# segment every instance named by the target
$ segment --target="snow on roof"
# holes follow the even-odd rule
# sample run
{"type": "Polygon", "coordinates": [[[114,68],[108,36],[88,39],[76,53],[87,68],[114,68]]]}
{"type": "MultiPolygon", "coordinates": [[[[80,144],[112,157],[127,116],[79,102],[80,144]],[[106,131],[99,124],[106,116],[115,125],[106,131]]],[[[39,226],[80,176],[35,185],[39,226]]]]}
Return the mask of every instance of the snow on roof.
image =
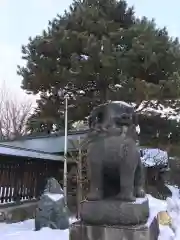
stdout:
{"type": "Polygon", "coordinates": [[[168,165],[168,156],[167,152],[163,151],[159,149],[155,149],[147,148],[145,149],[141,149],[142,153],[143,151],[143,156],[141,157],[142,161],[143,162],[145,166],[150,167],[161,165],[168,165]]]}
{"type": "Polygon", "coordinates": [[[42,159],[58,161],[64,161],[63,157],[39,151],[35,151],[35,150],[21,148],[9,146],[1,144],[0,145],[0,155],[7,155],[23,157],[27,157],[31,158],[42,159]]]}

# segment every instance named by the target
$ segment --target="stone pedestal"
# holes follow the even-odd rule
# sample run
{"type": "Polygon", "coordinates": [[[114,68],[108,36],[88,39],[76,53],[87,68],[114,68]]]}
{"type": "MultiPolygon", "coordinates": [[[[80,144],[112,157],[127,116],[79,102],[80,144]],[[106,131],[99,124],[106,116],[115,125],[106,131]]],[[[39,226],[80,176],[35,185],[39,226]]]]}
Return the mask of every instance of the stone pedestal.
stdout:
{"type": "Polygon", "coordinates": [[[91,201],[85,201],[81,202],[80,209],[80,219],[85,223],[91,225],[119,225],[139,225],[144,224],[148,221],[149,215],[149,202],[147,198],[137,198],[135,202],[128,202],[111,199],[107,200],[91,201]]]}
{"type": "Polygon", "coordinates": [[[69,240],[158,240],[159,230],[159,226],[155,217],[152,221],[144,225],[130,226],[94,226],[85,224],[81,222],[77,222],[71,225],[70,230],[70,235],[69,240]]]}

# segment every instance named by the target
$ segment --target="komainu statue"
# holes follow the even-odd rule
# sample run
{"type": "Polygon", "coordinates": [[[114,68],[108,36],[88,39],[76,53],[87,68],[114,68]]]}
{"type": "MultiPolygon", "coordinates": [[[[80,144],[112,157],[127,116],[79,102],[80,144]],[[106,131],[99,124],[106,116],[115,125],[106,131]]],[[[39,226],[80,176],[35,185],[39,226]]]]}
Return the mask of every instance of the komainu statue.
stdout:
{"type": "Polygon", "coordinates": [[[139,152],[136,145],[137,137],[136,128],[137,124],[137,117],[132,106],[124,102],[112,102],[100,105],[91,112],[89,119],[89,123],[90,131],[88,136],[89,140],[87,155],[88,172],[90,183],[90,190],[86,200],[82,204],[81,215],[82,219],[91,223],[112,224],[117,224],[121,223],[130,224],[136,224],[147,221],[149,214],[149,209],[148,200],[144,198],[146,195],[144,189],[144,174],[139,152]],[[137,199],[141,199],[142,201],[137,203],[137,199]]]}
{"type": "Polygon", "coordinates": [[[90,192],[87,199],[90,200],[98,200],[112,197],[118,199],[126,201],[135,201],[136,197],[145,197],[144,186],[143,167],[141,161],[139,152],[136,145],[136,128],[137,120],[133,109],[129,104],[115,103],[108,103],[97,107],[92,113],[90,117],[90,132],[89,136],[90,140],[88,151],[88,164],[90,183],[90,192]]]}
{"type": "Polygon", "coordinates": [[[90,115],[89,122],[90,131],[88,137],[88,152],[87,156],[88,170],[90,185],[89,193],[86,199],[80,203],[80,220],[70,226],[70,240],[129,240],[157,240],[159,233],[159,227],[156,216],[149,217],[149,202],[144,190],[144,175],[139,152],[136,146],[137,137],[136,134],[137,118],[133,108],[129,105],[123,102],[111,102],[99,106],[93,110],[90,115]]]}

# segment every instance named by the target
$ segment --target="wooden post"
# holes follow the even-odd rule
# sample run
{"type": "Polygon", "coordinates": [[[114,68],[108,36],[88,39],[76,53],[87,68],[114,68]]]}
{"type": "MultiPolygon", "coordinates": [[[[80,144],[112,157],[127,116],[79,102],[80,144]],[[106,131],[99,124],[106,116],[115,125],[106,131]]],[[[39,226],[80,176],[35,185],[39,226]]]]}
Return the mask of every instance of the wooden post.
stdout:
{"type": "Polygon", "coordinates": [[[78,155],[77,170],[77,174],[78,172],[77,177],[77,209],[78,207],[77,212],[77,216],[79,220],[80,217],[80,212],[79,214],[80,204],[82,200],[82,155],[81,142],[81,138],[79,135],[78,142],[78,155]]]}
{"type": "Polygon", "coordinates": [[[67,140],[68,135],[67,137],[68,120],[68,112],[67,114],[68,108],[68,98],[66,95],[65,100],[65,133],[64,140],[65,138],[64,145],[64,181],[63,186],[64,194],[65,204],[67,207],[67,144],[68,138],[67,140]]]}

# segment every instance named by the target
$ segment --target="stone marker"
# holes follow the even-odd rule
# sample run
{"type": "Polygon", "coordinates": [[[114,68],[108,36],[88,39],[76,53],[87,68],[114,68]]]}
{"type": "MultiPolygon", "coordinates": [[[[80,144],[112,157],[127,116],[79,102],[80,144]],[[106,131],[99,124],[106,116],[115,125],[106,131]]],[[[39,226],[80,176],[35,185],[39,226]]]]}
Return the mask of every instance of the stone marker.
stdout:
{"type": "Polygon", "coordinates": [[[61,229],[63,230],[69,228],[69,216],[67,207],[65,207],[64,196],[63,191],[60,185],[54,178],[50,178],[49,180],[48,178],[47,184],[38,204],[37,211],[36,209],[35,226],[35,230],[37,231],[44,227],[49,227],[53,229],[61,229]]]}
{"type": "Polygon", "coordinates": [[[149,202],[144,189],[144,171],[139,152],[136,145],[137,136],[136,131],[137,121],[137,117],[132,107],[126,103],[122,102],[111,102],[103,104],[94,109],[90,115],[89,122],[90,131],[88,137],[87,161],[88,167],[88,176],[90,183],[89,193],[84,201],[80,205],[80,221],[72,225],[70,229],[70,240],[158,240],[159,228],[156,218],[149,220],[149,202]]]}

